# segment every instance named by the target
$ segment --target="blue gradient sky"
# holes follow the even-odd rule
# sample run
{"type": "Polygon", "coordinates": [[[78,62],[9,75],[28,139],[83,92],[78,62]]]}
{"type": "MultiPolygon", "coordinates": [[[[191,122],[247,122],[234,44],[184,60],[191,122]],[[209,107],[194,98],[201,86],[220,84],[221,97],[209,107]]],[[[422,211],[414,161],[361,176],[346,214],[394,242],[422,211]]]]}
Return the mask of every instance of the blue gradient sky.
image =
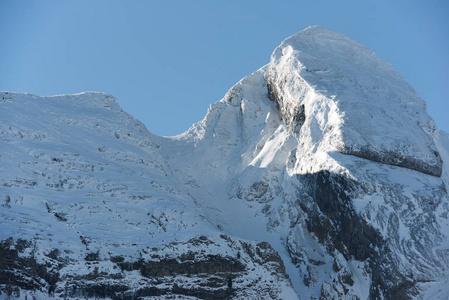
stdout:
{"type": "Polygon", "coordinates": [[[269,62],[271,52],[284,38],[311,25],[321,25],[341,32],[374,50],[379,56],[394,66],[409,82],[427,103],[429,113],[436,121],[439,128],[449,131],[449,1],[444,0],[310,1],[199,1],[116,1],[108,0],[82,1],[46,1],[0,0],[0,90],[48,95],[74,93],[85,91],[102,91],[116,96],[124,109],[146,124],[149,130],[158,135],[173,135],[183,132],[193,123],[203,118],[210,103],[219,100],[234,83],[269,62]]]}

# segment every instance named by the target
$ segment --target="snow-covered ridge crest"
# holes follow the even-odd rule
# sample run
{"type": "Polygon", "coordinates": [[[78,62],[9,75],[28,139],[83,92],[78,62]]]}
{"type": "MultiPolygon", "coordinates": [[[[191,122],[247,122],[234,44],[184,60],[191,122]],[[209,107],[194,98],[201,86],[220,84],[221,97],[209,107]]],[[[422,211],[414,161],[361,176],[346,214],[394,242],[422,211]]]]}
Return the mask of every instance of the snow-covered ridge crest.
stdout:
{"type": "Polygon", "coordinates": [[[424,102],[413,89],[392,67],[377,56],[373,51],[341,34],[325,28],[314,26],[285,39],[273,52],[267,73],[267,80],[270,98],[276,102],[284,120],[297,135],[304,146],[301,151],[303,155],[308,153],[311,155],[317,151],[332,152],[336,151],[384,163],[413,169],[430,175],[442,176],[442,161],[434,143],[436,127],[432,119],[428,116],[424,102]]]}

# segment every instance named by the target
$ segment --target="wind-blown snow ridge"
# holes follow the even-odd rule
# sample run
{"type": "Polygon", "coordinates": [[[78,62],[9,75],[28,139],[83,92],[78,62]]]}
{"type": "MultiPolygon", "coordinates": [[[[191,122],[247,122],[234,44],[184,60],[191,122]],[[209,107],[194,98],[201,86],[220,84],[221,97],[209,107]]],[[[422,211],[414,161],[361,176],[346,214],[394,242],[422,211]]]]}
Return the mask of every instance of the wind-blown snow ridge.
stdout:
{"type": "Polygon", "coordinates": [[[424,102],[401,76],[388,64],[379,58],[373,51],[341,34],[323,27],[311,27],[284,40],[273,52],[267,76],[272,98],[277,102],[286,123],[292,126],[299,133],[299,139],[313,144],[312,149],[303,148],[302,155],[308,155],[316,149],[329,152],[336,151],[361,157],[384,163],[406,167],[436,176],[441,176],[442,162],[433,140],[436,130],[433,120],[426,114],[424,102]]]}

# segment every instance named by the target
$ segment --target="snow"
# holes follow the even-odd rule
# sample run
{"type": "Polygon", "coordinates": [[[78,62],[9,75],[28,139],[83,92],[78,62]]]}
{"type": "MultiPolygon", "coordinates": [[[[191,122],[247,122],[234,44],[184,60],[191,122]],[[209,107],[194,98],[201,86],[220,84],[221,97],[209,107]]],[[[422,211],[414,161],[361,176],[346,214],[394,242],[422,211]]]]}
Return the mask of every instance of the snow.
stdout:
{"type": "MultiPolygon", "coordinates": [[[[278,89],[281,111],[288,124],[292,123],[301,105],[305,108],[305,123],[299,133],[299,140],[305,140],[301,154],[309,157],[320,151],[336,151],[396,165],[414,168],[436,176],[441,176],[441,162],[432,138],[436,128],[432,120],[425,111],[425,103],[399,74],[389,65],[376,56],[371,50],[339,33],[320,27],[310,27],[285,40],[274,50],[268,70],[268,81],[278,89]]],[[[301,165],[307,164],[308,158],[301,160],[301,165]]],[[[312,160],[312,164],[316,164],[318,160],[312,160]]]]}
{"type": "MultiPolygon", "coordinates": [[[[161,147],[166,139],[154,136],[146,130],[145,126],[121,110],[116,101],[109,96],[99,93],[88,93],[67,96],[41,97],[18,94],[4,93],[1,97],[10,99],[1,103],[0,120],[8,120],[1,123],[0,198],[2,205],[0,238],[33,239],[36,244],[38,263],[47,263],[49,249],[59,249],[66,259],[73,262],[60,271],[61,278],[90,275],[96,266],[98,272],[104,271],[109,274],[123,272],[108,260],[113,256],[121,256],[130,261],[137,260],[143,257],[176,257],[191,250],[205,254],[237,257],[236,247],[241,239],[254,240],[254,235],[238,235],[234,247],[223,242],[220,235],[238,230],[222,231],[229,219],[229,215],[223,216],[220,211],[228,206],[209,201],[212,194],[201,191],[201,198],[197,196],[200,179],[184,175],[194,166],[189,161],[185,161],[190,167],[183,171],[169,165],[164,155],[185,159],[179,153],[189,154],[187,146],[161,147]],[[188,241],[199,235],[206,236],[218,246],[200,248],[189,245],[188,241]],[[90,253],[98,253],[101,260],[93,265],[83,259],[90,253]]],[[[255,286],[264,289],[276,282],[276,287],[267,288],[283,298],[295,299],[296,295],[288,280],[273,276],[268,265],[259,265],[242,255],[248,268],[258,270],[245,276],[240,284],[235,283],[236,287],[255,286]]],[[[237,122],[235,111],[238,107],[226,111],[214,134],[228,141],[217,150],[220,156],[238,143],[237,139],[230,141],[238,127],[226,127],[226,120],[237,122]]],[[[229,170],[223,165],[209,161],[211,173],[223,168],[223,173],[229,170]]],[[[179,278],[178,284],[195,287],[191,278],[179,278]]],[[[126,278],[132,283],[143,279],[139,274],[127,274],[126,278]]]]}
{"type": "MultiPolygon", "coordinates": [[[[336,299],[344,295],[368,299],[372,283],[369,262],[352,259],[322,243],[308,228],[309,213],[323,214],[307,193],[305,176],[325,171],[340,176],[357,188],[345,191],[351,200],[348,205],[363,222],[378,232],[393,255],[400,271],[410,280],[419,279],[419,289],[427,298],[449,296],[449,290],[436,284],[445,281],[449,263],[449,232],[447,188],[449,184],[449,134],[438,131],[425,110],[425,103],[394,69],[365,47],[336,32],[321,27],[310,27],[284,41],[273,53],[270,63],[240,81],[219,101],[211,105],[205,118],[180,135],[172,137],[158,137],[148,132],[144,125],[122,110],[113,96],[94,92],[50,97],[9,93],[0,94],[0,227],[0,241],[14,235],[15,239],[33,237],[40,262],[46,262],[49,249],[59,249],[74,263],[60,271],[62,276],[91,274],[93,268],[110,273],[119,272],[109,258],[122,255],[128,262],[143,258],[151,262],[179,256],[193,251],[200,258],[211,254],[234,259],[239,254],[248,271],[236,285],[248,289],[238,298],[260,297],[259,292],[271,288],[279,299],[319,298],[323,290],[336,299]],[[281,257],[290,281],[275,273],[272,266],[262,263],[242,252],[246,242],[253,247],[265,240],[281,257]],[[101,260],[92,265],[83,260],[87,255],[98,252],[101,260]],[[207,239],[208,243],[195,242],[199,237],[207,239]],[[344,282],[349,275],[354,284],[344,282]]],[[[123,272],[126,283],[136,289],[139,284],[156,285],[136,271],[123,272]]],[[[197,286],[193,279],[179,275],[157,285],[166,286],[175,283],[191,287],[197,286]]]]}

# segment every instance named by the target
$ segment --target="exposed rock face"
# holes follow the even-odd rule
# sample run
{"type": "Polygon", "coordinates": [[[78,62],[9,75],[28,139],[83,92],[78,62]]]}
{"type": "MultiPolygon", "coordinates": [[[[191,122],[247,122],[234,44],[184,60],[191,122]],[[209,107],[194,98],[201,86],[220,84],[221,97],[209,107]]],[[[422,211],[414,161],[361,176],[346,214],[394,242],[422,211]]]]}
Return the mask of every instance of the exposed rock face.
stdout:
{"type": "Polygon", "coordinates": [[[80,262],[71,261],[66,254],[56,249],[49,250],[42,259],[42,263],[38,263],[39,258],[31,243],[23,240],[15,241],[11,238],[2,242],[0,246],[0,292],[10,297],[22,298],[27,295],[48,295],[45,297],[68,298],[92,298],[135,299],[141,297],[160,296],[175,297],[190,296],[200,299],[222,299],[251,297],[255,296],[277,298],[279,287],[264,285],[263,272],[257,277],[248,276],[251,271],[261,265],[273,276],[272,280],[287,280],[283,263],[278,255],[267,242],[255,243],[235,241],[224,235],[219,237],[237,251],[235,256],[225,256],[220,253],[204,255],[204,251],[192,249],[185,253],[181,249],[186,246],[192,248],[216,244],[203,235],[184,243],[168,245],[172,248],[177,248],[178,252],[168,255],[161,255],[165,249],[152,249],[144,252],[148,257],[142,257],[135,261],[129,261],[123,256],[112,256],[108,258],[102,258],[100,252],[90,253],[80,262]],[[82,264],[89,272],[82,274],[71,273],[70,269],[80,267],[82,264]]]}
{"type": "MultiPolygon", "coordinates": [[[[53,268],[49,268],[45,265],[38,263],[33,255],[33,246],[30,242],[20,239],[16,241],[12,238],[0,242],[0,284],[2,285],[1,292],[11,296],[20,297],[20,289],[27,290],[32,290],[43,289],[50,295],[54,293],[55,285],[59,278],[58,267],[58,263],[53,268]]],[[[57,253],[58,249],[54,249],[53,254],[57,253]]]]}
{"type": "Polygon", "coordinates": [[[449,202],[447,191],[449,184],[449,134],[436,132],[434,123],[425,111],[425,104],[397,73],[370,50],[342,35],[327,29],[312,27],[285,40],[273,53],[270,64],[241,80],[219,102],[212,104],[205,118],[181,135],[167,138],[151,135],[143,124],[122,111],[113,96],[97,93],[50,97],[5,93],[0,95],[0,298],[108,299],[409,299],[447,298],[449,294],[449,202]]]}
{"type": "MultiPolygon", "coordinates": [[[[346,261],[356,260],[364,263],[364,267],[371,275],[371,284],[369,294],[370,298],[377,299],[384,297],[388,299],[407,299],[412,292],[417,293],[413,290],[416,282],[412,282],[403,275],[390,247],[379,231],[369,224],[364,218],[359,216],[352,205],[349,194],[354,193],[357,188],[357,183],[349,179],[324,171],[319,173],[305,175],[301,178],[307,187],[306,193],[311,199],[314,207],[303,206],[303,210],[310,216],[306,221],[307,229],[315,235],[321,243],[325,245],[329,253],[337,252],[342,254],[346,261]]],[[[343,287],[347,286],[346,291],[354,285],[351,272],[344,270],[342,280],[337,284],[343,287]]],[[[331,297],[333,293],[323,290],[320,295],[325,298],[331,297]]],[[[337,273],[341,272],[342,267],[335,263],[332,267],[337,273]]],[[[346,295],[333,288],[339,298],[346,295]]]]}

